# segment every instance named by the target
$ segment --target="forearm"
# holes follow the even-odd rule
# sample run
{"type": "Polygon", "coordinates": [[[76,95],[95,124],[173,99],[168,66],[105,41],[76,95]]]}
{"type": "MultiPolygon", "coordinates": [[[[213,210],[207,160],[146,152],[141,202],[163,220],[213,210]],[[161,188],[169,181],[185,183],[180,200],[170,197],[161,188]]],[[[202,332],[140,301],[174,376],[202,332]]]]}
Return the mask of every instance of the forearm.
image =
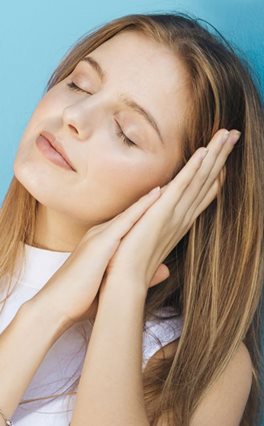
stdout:
{"type": "MultiPolygon", "coordinates": [[[[56,317],[56,313],[49,312],[48,308],[39,304],[31,303],[28,301],[20,307],[14,318],[0,336],[0,407],[6,417],[10,418],[13,414],[35,373],[49,349],[58,338],[66,330],[66,324],[60,319],[56,317]]],[[[0,417],[0,425],[4,424],[4,420],[0,417]]]]}
{"type": "Polygon", "coordinates": [[[145,298],[127,290],[121,291],[122,283],[121,281],[116,292],[106,292],[102,301],[100,301],[97,314],[84,363],[78,390],[76,404],[70,426],[80,426],[86,424],[101,426],[117,426],[121,425],[138,426],[145,426],[149,425],[144,404],[142,373],[142,346],[143,318],[145,298]]]}

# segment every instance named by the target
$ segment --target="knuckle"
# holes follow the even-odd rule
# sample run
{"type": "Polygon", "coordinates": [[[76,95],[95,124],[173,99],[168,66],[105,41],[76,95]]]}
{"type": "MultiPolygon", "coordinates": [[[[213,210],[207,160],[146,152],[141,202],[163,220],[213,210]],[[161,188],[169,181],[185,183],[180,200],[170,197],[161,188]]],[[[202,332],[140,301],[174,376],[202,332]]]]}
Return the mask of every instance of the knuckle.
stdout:
{"type": "Polygon", "coordinates": [[[208,169],[204,167],[202,167],[198,172],[198,174],[199,178],[203,180],[203,181],[207,178],[209,173],[208,174],[208,169]]]}
{"type": "Polygon", "coordinates": [[[181,178],[177,184],[177,191],[180,190],[180,191],[184,191],[186,187],[187,187],[190,182],[190,178],[187,174],[182,176],[181,177],[181,178]]]}

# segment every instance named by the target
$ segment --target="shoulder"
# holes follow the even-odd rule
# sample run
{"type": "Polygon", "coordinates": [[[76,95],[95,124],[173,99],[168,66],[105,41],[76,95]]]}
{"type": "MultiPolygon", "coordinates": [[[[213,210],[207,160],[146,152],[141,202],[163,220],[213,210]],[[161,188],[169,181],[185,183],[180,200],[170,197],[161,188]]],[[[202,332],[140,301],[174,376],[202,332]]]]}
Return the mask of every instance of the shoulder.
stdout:
{"type": "Polygon", "coordinates": [[[245,344],[241,342],[237,350],[233,355],[226,368],[210,389],[195,411],[192,419],[191,426],[211,425],[213,420],[217,418],[218,424],[214,423],[216,426],[224,424],[227,426],[236,426],[240,423],[249,395],[252,383],[252,364],[249,352],[245,344]]]}
{"type": "MultiPolygon", "coordinates": [[[[236,426],[240,423],[249,395],[252,383],[252,361],[248,350],[245,344],[241,342],[237,350],[232,357],[224,371],[216,381],[210,388],[196,409],[191,420],[190,426],[208,426],[213,424],[215,426],[236,426]]],[[[168,354],[172,351],[176,349],[177,342],[172,342],[166,349],[168,354]]],[[[157,426],[166,426],[161,416],[157,426]]],[[[162,354],[155,354],[153,358],[150,362],[156,362],[153,360],[162,354]]]]}

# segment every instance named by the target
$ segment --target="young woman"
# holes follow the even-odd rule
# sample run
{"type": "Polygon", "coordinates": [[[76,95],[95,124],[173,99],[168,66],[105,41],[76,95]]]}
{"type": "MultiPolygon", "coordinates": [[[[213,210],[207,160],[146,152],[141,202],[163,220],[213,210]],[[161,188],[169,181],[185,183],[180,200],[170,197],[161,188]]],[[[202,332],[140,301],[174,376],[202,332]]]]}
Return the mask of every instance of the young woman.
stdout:
{"type": "Polygon", "coordinates": [[[0,404],[2,425],[13,419],[15,426],[48,425],[95,426],[122,425],[232,426],[258,425],[261,399],[260,382],[262,377],[260,323],[263,265],[264,124],[261,97],[247,64],[224,39],[212,34],[195,19],[185,14],[167,13],[124,16],[104,25],[79,40],[62,61],[49,80],[46,92],[34,111],[21,140],[14,163],[14,175],[2,206],[0,225],[0,266],[2,299],[0,349],[0,404]]]}

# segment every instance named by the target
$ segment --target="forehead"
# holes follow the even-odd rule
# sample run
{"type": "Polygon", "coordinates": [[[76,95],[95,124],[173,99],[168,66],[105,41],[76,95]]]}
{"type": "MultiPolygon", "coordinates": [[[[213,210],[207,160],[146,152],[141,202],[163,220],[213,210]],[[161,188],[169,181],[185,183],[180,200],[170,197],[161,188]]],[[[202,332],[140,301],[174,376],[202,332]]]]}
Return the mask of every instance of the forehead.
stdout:
{"type": "Polygon", "coordinates": [[[119,92],[127,95],[143,106],[150,110],[157,121],[166,143],[180,133],[184,120],[185,112],[187,108],[188,91],[187,74],[184,65],[172,50],[139,32],[125,31],[116,35],[99,46],[90,53],[99,63],[107,76],[107,81],[105,84],[110,86],[119,92]]]}

